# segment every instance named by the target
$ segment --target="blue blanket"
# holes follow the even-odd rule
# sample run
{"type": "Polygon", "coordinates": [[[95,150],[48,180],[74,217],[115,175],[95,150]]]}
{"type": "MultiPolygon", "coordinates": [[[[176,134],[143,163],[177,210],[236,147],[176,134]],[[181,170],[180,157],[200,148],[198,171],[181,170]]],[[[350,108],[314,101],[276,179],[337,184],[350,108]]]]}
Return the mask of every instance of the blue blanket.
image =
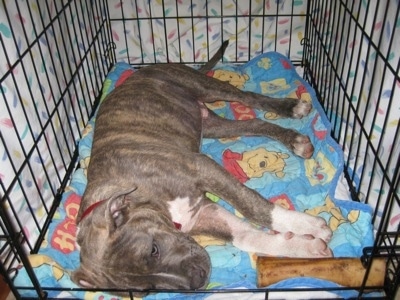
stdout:
{"type": "MultiPolygon", "coordinates": [[[[271,201],[288,209],[301,211],[324,218],[334,233],[329,245],[336,257],[357,257],[361,255],[362,248],[373,244],[373,232],[371,222],[371,208],[363,204],[335,199],[335,191],[343,166],[342,150],[330,136],[330,126],[312,88],[297,74],[290,61],[282,55],[275,53],[266,53],[255,58],[246,64],[237,66],[227,64],[218,66],[207,75],[228,82],[243,90],[261,93],[274,97],[290,97],[312,102],[314,108],[308,117],[298,120],[280,118],[274,113],[254,110],[237,103],[220,101],[207,105],[219,115],[233,119],[261,118],[285,127],[293,128],[309,136],[315,148],[312,158],[305,160],[294,155],[278,142],[264,137],[241,137],[229,139],[204,139],[202,143],[202,151],[223,166],[239,180],[271,201]],[[268,168],[250,169],[248,159],[256,157],[261,162],[267,154],[275,159],[269,162],[268,168]]],[[[43,286],[70,288],[76,287],[69,275],[79,264],[79,253],[75,245],[76,224],[75,220],[81,197],[86,187],[86,169],[89,162],[95,118],[93,118],[85,129],[83,137],[79,144],[80,160],[80,168],[74,173],[70,184],[64,193],[62,202],[50,226],[46,241],[38,254],[30,256],[31,262],[43,286]]],[[[235,288],[256,288],[255,254],[244,252],[223,241],[200,236],[197,241],[205,247],[211,258],[213,268],[208,289],[235,288]]],[[[102,100],[113,89],[134,73],[132,67],[124,63],[117,63],[109,74],[104,84],[102,100]]],[[[336,284],[313,278],[296,278],[286,280],[273,286],[278,288],[293,287],[332,287],[336,284]]],[[[79,298],[104,299],[118,299],[105,294],[74,291],[70,293],[79,298]]],[[[15,281],[17,285],[31,286],[25,271],[22,267],[15,281]]],[[[209,194],[209,198],[234,213],[238,214],[229,204],[213,195],[209,194]]],[[[187,298],[187,295],[164,295],[149,295],[145,299],[175,298],[187,298]]],[[[340,293],[339,297],[350,297],[355,295],[353,290],[340,293]]],[[[49,296],[65,296],[67,292],[52,291],[49,296]]],[[[207,298],[211,295],[197,295],[198,298],[207,298]]]]}

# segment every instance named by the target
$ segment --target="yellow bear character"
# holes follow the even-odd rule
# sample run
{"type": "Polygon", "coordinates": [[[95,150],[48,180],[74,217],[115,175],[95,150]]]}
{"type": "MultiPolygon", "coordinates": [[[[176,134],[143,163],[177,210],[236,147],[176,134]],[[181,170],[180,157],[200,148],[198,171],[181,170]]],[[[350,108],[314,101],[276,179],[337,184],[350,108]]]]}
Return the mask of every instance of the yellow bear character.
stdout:
{"type": "Polygon", "coordinates": [[[264,81],[260,82],[260,84],[261,90],[263,94],[272,94],[289,89],[290,89],[290,85],[288,84],[287,83],[285,78],[280,78],[273,80],[266,82],[268,81],[264,81]]]}
{"type": "Polygon", "coordinates": [[[236,72],[225,70],[216,70],[214,71],[213,72],[212,77],[222,81],[228,82],[232,85],[240,89],[242,89],[247,81],[249,80],[249,76],[246,74],[240,74],[236,72]]]}
{"type": "Polygon", "coordinates": [[[280,118],[280,117],[277,113],[273,112],[266,112],[264,115],[264,117],[268,120],[276,120],[280,118]]]}
{"type": "Polygon", "coordinates": [[[86,157],[80,160],[80,167],[83,169],[84,173],[84,174],[87,178],[87,171],[90,161],[90,156],[89,156],[87,157],[86,157]]]}
{"type": "Polygon", "coordinates": [[[222,108],[226,107],[226,102],[224,101],[216,101],[214,102],[208,103],[204,103],[205,106],[212,110],[218,109],[222,109],[222,108]]]}
{"type": "Polygon", "coordinates": [[[243,152],[242,160],[238,161],[239,166],[242,168],[249,178],[258,178],[262,177],[264,173],[268,172],[273,173],[279,178],[281,178],[285,176],[284,169],[286,165],[284,158],[285,159],[289,157],[289,154],[273,151],[269,151],[263,148],[259,148],[254,150],[243,152]]]}
{"type": "Polygon", "coordinates": [[[327,213],[331,215],[328,224],[331,230],[334,231],[343,223],[348,223],[352,224],[358,220],[360,212],[359,210],[353,210],[348,213],[347,217],[344,217],[342,213],[340,208],[336,206],[334,202],[333,202],[328,195],[325,200],[325,204],[305,211],[307,213],[314,216],[317,216],[321,213],[327,213]]]}
{"type": "Polygon", "coordinates": [[[56,280],[58,281],[63,277],[66,272],[64,269],[51,258],[48,256],[40,254],[33,254],[28,256],[31,266],[34,268],[38,268],[45,265],[51,267],[52,271],[53,274],[56,280]]]}
{"type": "Polygon", "coordinates": [[[331,182],[335,174],[336,170],[332,163],[322,152],[318,152],[314,159],[308,159],[304,161],[306,175],[312,186],[318,185],[322,185],[327,184],[331,182]]]}
{"type": "Polygon", "coordinates": [[[93,131],[93,127],[92,124],[89,123],[83,130],[82,135],[82,137],[85,137],[86,136],[93,131]]]}
{"type": "Polygon", "coordinates": [[[223,164],[226,170],[236,177],[242,184],[252,178],[258,178],[262,177],[264,173],[269,172],[274,174],[279,178],[283,178],[285,174],[284,171],[286,164],[284,159],[289,158],[289,154],[273,151],[269,151],[263,148],[258,148],[258,149],[247,151],[240,153],[234,152],[229,149],[223,152],[223,164]]]}
{"type": "Polygon", "coordinates": [[[309,103],[312,103],[312,99],[311,94],[307,91],[306,87],[300,82],[301,81],[295,80],[295,84],[297,85],[297,89],[288,95],[287,96],[288,98],[299,99],[306,101],[309,103]]]}
{"type": "Polygon", "coordinates": [[[263,58],[259,61],[258,61],[257,65],[258,67],[263,68],[267,70],[271,68],[272,65],[271,60],[270,58],[263,58]]]}
{"type": "Polygon", "coordinates": [[[210,236],[202,235],[195,235],[193,237],[197,243],[203,247],[212,246],[222,246],[226,245],[226,242],[224,240],[216,238],[210,236]]]}

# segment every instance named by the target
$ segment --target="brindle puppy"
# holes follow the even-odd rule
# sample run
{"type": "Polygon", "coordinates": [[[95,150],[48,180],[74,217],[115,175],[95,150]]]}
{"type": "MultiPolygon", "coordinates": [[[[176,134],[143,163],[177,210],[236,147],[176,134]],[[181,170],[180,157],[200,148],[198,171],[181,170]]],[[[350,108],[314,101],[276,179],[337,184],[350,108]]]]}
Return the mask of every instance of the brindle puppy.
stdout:
{"type": "Polygon", "coordinates": [[[326,244],[332,234],[323,219],[284,209],[267,201],[256,192],[244,186],[214,161],[199,152],[201,137],[229,137],[247,135],[260,135],[272,137],[282,143],[296,154],[305,158],[311,157],[314,149],[308,137],[293,130],[285,129],[258,119],[243,121],[234,121],[221,118],[205,107],[202,103],[220,100],[237,101],[252,107],[277,113],[282,117],[301,118],[309,113],[311,106],[308,102],[291,99],[274,99],[254,93],[241,91],[229,84],[203,75],[220,59],[226,46],[227,41],[209,63],[199,71],[179,64],[156,65],[141,69],[131,76],[120,86],[110,93],[101,106],[97,118],[90,164],[88,170],[88,182],[78,216],[80,230],[77,239],[80,249],[81,266],[73,273],[73,280],[82,287],[136,289],[142,291],[149,289],[201,289],[206,287],[210,271],[210,261],[206,251],[190,236],[201,234],[221,238],[243,250],[265,254],[299,257],[328,257],[332,255],[326,244]],[[228,212],[204,196],[207,191],[229,202],[251,222],[273,229],[277,234],[269,234],[259,230],[228,212]]]}

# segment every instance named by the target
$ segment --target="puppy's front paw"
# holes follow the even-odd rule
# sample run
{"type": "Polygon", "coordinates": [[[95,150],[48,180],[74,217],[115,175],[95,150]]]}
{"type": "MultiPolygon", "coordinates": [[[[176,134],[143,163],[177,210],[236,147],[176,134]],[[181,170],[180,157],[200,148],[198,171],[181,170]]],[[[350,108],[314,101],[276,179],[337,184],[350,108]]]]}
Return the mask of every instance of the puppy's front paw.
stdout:
{"type": "Polygon", "coordinates": [[[323,240],[316,238],[318,239],[312,239],[308,245],[309,246],[308,249],[311,257],[313,257],[318,258],[318,257],[322,258],[326,258],[333,257],[333,252],[323,240]]]}
{"type": "Polygon", "coordinates": [[[310,234],[316,238],[318,238],[326,242],[329,242],[332,236],[332,232],[331,230],[324,219],[320,217],[312,217],[314,218],[312,227],[309,233],[310,234]]]}
{"type": "Polygon", "coordinates": [[[325,242],[329,242],[332,236],[332,232],[324,219],[320,217],[316,217],[302,212],[294,211],[287,210],[279,206],[275,206],[272,212],[272,225],[273,229],[279,232],[291,232],[296,235],[306,237],[304,238],[310,237],[314,239],[320,239],[325,242]]]}
{"type": "Polygon", "coordinates": [[[293,107],[292,112],[292,117],[296,119],[300,119],[308,115],[310,112],[312,108],[312,106],[310,102],[303,100],[298,100],[296,105],[293,107]]]}
{"type": "Polygon", "coordinates": [[[277,234],[277,238],[275,239],[279,242],[275,242],[274,246],[279,247],[280,255],[285,256],[291,257],[308,258],[326,258],[333,257],[332,250],[328,246],[325,241],[321,239],[306,235],[306,236],[293,235],[292,237],[288,238],[282,234],[277,234]]]}

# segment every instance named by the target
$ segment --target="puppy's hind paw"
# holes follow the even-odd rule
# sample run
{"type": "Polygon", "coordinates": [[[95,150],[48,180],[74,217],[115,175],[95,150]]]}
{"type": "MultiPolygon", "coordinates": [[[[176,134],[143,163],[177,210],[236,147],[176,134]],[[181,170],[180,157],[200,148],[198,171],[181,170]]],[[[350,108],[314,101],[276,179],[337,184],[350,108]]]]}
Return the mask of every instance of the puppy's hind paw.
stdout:
{"type": "Polygon", "coordinates": [[[299,119],[300,119],[308,115],[310,112],[312,108],[312,107],[311,103],[305,100],[298,100],[296,105],[293,107],[292,114],[292,118],[299,119]]]}
{"type": "Polygon", "coordinates": [[[310,159],[313,154],[314,150],[314,148],[308,136],[307,136],[299,134],[298,135],[294,137],[293,141],[291,143],[292,151],[297,155],[306,159],[310,159]]]}

